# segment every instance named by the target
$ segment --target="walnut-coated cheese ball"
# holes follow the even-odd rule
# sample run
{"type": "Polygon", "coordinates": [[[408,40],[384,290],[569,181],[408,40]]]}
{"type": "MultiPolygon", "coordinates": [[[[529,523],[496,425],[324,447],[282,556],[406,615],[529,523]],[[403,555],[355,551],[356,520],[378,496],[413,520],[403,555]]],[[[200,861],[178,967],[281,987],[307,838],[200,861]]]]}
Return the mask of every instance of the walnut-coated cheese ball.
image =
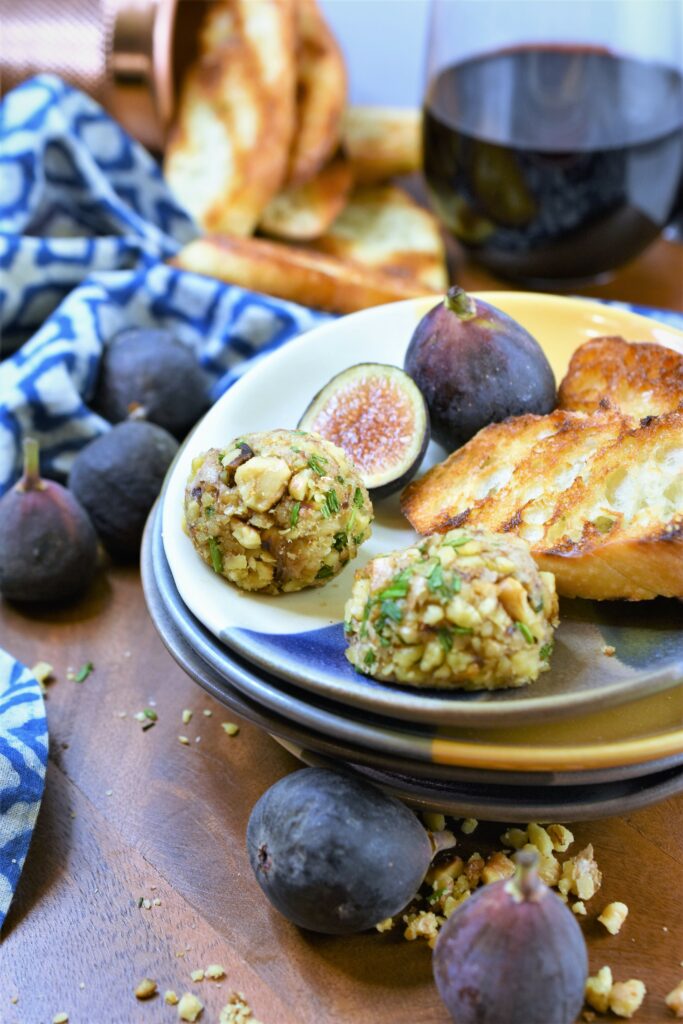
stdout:
{"type": "Polygon", "coordinates": [[[369,536],[373,512],[370,498],[357,472],[342,449],[316,435],[300,431],[276,430],[244,435],[222,449],[213,448],[195,457],[185,492],[185,520],[188,533],[201,557],[218,573],[243,590],[272,594],[287,593],[322,584],[339,573],[369,536]]]}
{"type": "Polygon", "coordinates": [[[472,529],[428,536],[409,549],[374,558],[356,574],[351,596],[346,605],[345,628],[349,646],[345,654],[358,671],[378,679],[420,686],[473,690],[523,686],[548,669],[553,643],[553,629],[559,619],[553,574],[538,571],[525,542],[519,538],[472,529]]]}

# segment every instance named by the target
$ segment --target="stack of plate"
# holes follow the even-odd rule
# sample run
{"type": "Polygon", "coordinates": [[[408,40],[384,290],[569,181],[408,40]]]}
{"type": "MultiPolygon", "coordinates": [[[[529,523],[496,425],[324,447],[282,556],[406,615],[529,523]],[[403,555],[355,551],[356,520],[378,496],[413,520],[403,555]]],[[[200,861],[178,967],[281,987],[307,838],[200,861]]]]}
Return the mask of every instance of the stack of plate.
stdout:
{"type": "MultiPolygon", "coordinates": [[[[631,810],[683,790],[683,619],[680,602],[663,600],[637,604],[563,601],[551,669],[530,687],[482,693],[447,692],[382,684],[355,673],[344,657],[343,610],[355,567],[374,555],[407,546],[415,538],[393,498],[377,503],[373,535],[356,561],[323,588],[274,598],[239,592],[202,562],[182,528],[183,492],[193,455],[250,431],[294,427],[313,394],[337,372],[357,362],[400,363],[415,325],[434,299],[394,303],[332,322],[279,349],[241,380],[214,406],[181,448],[147,528],[142,555],[143,582],[151,615],[170,652],[189,674],[229,708],[262,727],[308,763],[343,764],[413,804],[454,814],[507,821],[588,819],[631,810]],[[602,653],[605,644],[617,649],[613,658],[602,653]]],[[[489,292],[485,298],[518,319],[542,343],[558,377],[564,373],[571,351],[588,338],[605,333],[658,342],[683,351],[682,333],[626,311],[578,300],[489,292]]],[[[427,465],[444,455],[431,445],[427,465]]]]}

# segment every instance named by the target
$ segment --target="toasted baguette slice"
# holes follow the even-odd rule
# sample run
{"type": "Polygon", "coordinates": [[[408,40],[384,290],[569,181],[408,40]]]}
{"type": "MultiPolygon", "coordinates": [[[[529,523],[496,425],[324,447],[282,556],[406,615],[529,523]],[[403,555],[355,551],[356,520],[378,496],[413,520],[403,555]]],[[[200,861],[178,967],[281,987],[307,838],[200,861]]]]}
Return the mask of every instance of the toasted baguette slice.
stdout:
{"type": "Polygon", "coordinates": [[[423,285],[346,262],[324,254],[266,240],[215,236],[196,240],[184,247],[171,262],[176,266],[278,297],[337,313],[347,313],[393,301],[425,295],[426,290],[423,285]]]}
{"type": "Polygon", "coordinates": [[[306,241],[318,238],[326,232],[344,207],[353,182],[350,164],[343,158],[337,158],[323,168],[317,176],[301,185],[289,186],[277,195],[265,209],[259,225],[262,232],[273,237],[294,241],[306,241]]]}
{"type": "Polygon", "coordinates": [[[611,410],[588,414],[558,410],[546,416],[525,415],[483,428],[472,440],[403,491],[401,507],[412,525],[421,533],[443,532],[455,526],[481,526],[497,532],[512,532],[528,541],[539,568],[555,572],[558,592],[569,597],[642,600],[660,595],[683,598],[683,413],[672,413],[638,423],[611,410]]]}
{"type": "Polygon", "coordinates": [[[345,112],[342,129],[342,145],[352,164],[356,181],[360,184],[373,184],[385,182],[391,178],[420,170],[422,162],[421,115],[417,109],[390,108],[371,106],[351,106],[345,112]]]}
{"type": "Polygon", "coordinates": [[[610,406],[636,419],[661,415],[683,407],[683,355],[660,344],[629,342],[620,337],[600,337],[589,340],[577,349],[571,359],[568,370],[559,388],[559,403],[561,408],[586,412],[591,412],[608,402],[610,406]]]}
{"type": "Polygon", "coordinates": [[[288,181],[289,185],[299,185],[314,178],[339,147],[342,119],[347,97],[347,77],[342,53],[315,0],[295,0],[295,19],[297,38],[297,124],[290,159],[288,181]]]}
{"type": "Polygon", "coordinates": [[[437,220],[428,210],[418,204],[403,190],[393,185],[357,188],[340,214],[324,235],[312,244],[315,248],[333,255],[404,277],[420,281],[428,290],[445,291],[449,285],[444,245],[437,220]]]}
{"type": "Polygon", "coordinates": [[[200,56],[189,70],[181,89],[178,121],[171,135],[165,156],[165,176],[177,198],[207,231],[220,231],[246,235],[252,233],[270,199],[278,192],[286,176],[295,120],[295,52],[293,0],[231,0],[209,4],[200,35],[200,56]]]}

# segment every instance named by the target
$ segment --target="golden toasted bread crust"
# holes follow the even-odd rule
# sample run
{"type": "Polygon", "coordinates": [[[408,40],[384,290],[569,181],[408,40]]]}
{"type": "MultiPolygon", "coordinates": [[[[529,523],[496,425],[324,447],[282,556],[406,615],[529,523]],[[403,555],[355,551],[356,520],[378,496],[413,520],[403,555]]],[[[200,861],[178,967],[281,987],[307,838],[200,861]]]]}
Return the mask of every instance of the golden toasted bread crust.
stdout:
{"type": "Polygon", "coordinates": [[[586,412],[592,412],[607,404],[636,419],[661,415],[683,407],[683,356],[675,351],[655,343],[629,342],[620,337],[610,336],[591,339],[577,349],[571,359],[567,373],[559,388],[559,406],[563,409],[586,412]]]}
{"type": "Polygon", "coordinates": [[[419,533],[442,532],[455,526],[484,526],[495,531],[512,532],[526,539],[539,566],[555,573],[559,594],[598,599],[647,599],[658,595],[683,598],[683,413],[676,412],[638,422],[611,410],[590,414],[558,410],[544,417],[522,416],[484,428],[467,444],[404,490],[401,501],[403,512],[419,533]]]}
{"type": "Polygon", "coordinates": [[[385,182],[391,178],[419,171],[422,163],[421,117],[420,110],[371,106],[351,106],[345,112],[342,130],[342,145],[353,166],[355,180],[360,184],[373,184],[385,182]]]}
{"type": "Polygon", "coordinates": [[[181,250],[170,262],[179,267],[275,296],[333,312],[346,313],[396,300],[421,296],[427,291],[423,285],[337,259],[322,253],[255,238],[232,238],[216,236],[195,240],[181,250]]]}
{"type": "Polygon", "coordinates": [[[325,234],[312,244],[321,251],[421,283],[429,290],[444,291],[449,286],[445,250],[438,222],[433,214],[415,202],[409,194],[397,186],[384,186],[355,188],[343,210],[325,234]]]}
{"type": "Polygon", "coordinates": [[[254,230],[265,207],[284,183],[295,126],[295,49],[294,0],[229,0],[208,5],[200,36],[200,59],[189,70],[181,90],[178,119],[166,149],[165,175],[174,193],[206,230],[248,235],[254,230]]]}
{"type": "Polygon", "coordinates": [[[297,41],[297,125],[290,160],[288,179],[289,185],[299,185],[312,179],[317,175],[339,146],[342,120],[347,94],[347,78],[343,55],[315,0],[295,0],[295,18],[297,41]]]}
{"type": "Polygon", "coordinates": [[[351,166],[342,156],[325,165],[315,178],[300,185],[289,186],[274,197],[264,211],[259,227],[262,232],[273,237],[294,241],[306,241],[320,237],[331,225],[343,209],[353,183],[351,166]]]}

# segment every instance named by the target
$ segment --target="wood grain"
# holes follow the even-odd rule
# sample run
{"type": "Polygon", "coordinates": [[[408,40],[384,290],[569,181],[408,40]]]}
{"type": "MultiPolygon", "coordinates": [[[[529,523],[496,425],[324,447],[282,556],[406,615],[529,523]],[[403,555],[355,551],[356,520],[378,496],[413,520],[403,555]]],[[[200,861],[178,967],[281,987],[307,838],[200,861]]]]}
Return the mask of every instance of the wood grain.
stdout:
{"type": "MultiPolygon", "coordinates": [[[[7,604],[0,605],[0,643],[28,665],[45,659],[55,666],[57,681],[49,685],[47,704],[51,739],[47,788],[34,839],[0,945],[0,1021],[4,1024],[43,1024],[62,1010],[73,1024],[158,1024],[178,1018],[159,996],[143,1004],[135,1000],[132,989],[144,974],[157,980],[160,990],[194,991],[207,1006],[201,1020],[213,1024],[231,989],[241,989],[263,1024],[346,1024],[363,1020],[385,1024],[447,1024],[448,1017],[432,985],[429,949],[393,933],[329,939],[299,931],[271,911],[251,875],[244,846],[247,817],[259,793],[298,764],[267,736],[245,722],[234,739],[224,733],[220,722],[233,719],[186,677],[163,648],[146,611],[136,567],[108,567],[83,600],[68,608],[27,612],[7,604]],[[227,969],[224,982],[191,983],[190,970],[219,962],[227,969]],[[67,679],[67,669],[92,660],[96,669],[82,685],[67,679]],[[145,733],[132,714],[155,703],[158,723],[145,733]],[[136,905],[140,896],[162,901],[147,911],[136,905]],[[181,722],[184,708],[194,711],[190,724],[181,722]],[[191,744],[182,746],[177,735],[187,735],[191,744]]],[[[585,929],[592,971],[609,963],[616,978],[642,977],[649,993],[635,1019],[643,1024],[672,1020],[662,998],[683,976],[683,799],[677,799],[623,818],[573,826],[578,845],[593,842],[604,877],[603,887],[590,904],[585,929]],[[593,919],[614,898],[628,903],[631,912],[621,933],[613,938],[593,919]]],[[[671,301],[676,288],[668,244],[661,242],[643,260],[629,298],[683,309],[683,295],[671,301]],[[656,284],[657,267],[668,281],[668,290],[656,284]]],[[[501,825],[482,825],[472,838],[483,853],[496,845],[501,825]]],[[[467,287],[484,287],[480,273],[471,271],[462,278],[467,287]]]]}

